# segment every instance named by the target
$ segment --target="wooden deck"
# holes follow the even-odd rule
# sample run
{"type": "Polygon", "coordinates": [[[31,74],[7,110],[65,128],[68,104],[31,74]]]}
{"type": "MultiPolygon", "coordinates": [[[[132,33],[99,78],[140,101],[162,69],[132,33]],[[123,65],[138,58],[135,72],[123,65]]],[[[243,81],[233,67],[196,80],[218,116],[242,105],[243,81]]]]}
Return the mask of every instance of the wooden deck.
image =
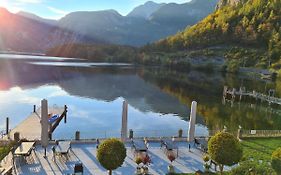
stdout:
{"type": "MultiPolygon", "coordinates": [[[[35,140],[40,140],[41,138],[41,125],[40,123],[41,109],[37,109],[36,112],[33,113],[29,116],[23,121],[13,129],[10,131],[9,135],[4,137],[3,139],[6,140],[10,138],[10,139],[14,140],[14,135],[16,132],[20,133],[20,139],[35,140]]],[[[49,107],[48,112],[49,113],[63,115],[65,112],[66,111],[64,107],[49,107]]]]}
{"type": "Polygon", "coordinates": [[[226,98],[229,96],[230,96],[232,100],[235,100],[236,97],[239,97],[240,102],[243,96],[244,97],[248,97],[265,102],[269,102],[267,103],[272,104],[281,105],[281,98],[279,98],[272,96],[261,93],[254,91],[246,91],[246,89],[245,88],[241,88],[238,90],[237,90],[234,88],[230,88],[230,89],[226,86],[225,85],[223,92],[223,97],[226,98]]]}

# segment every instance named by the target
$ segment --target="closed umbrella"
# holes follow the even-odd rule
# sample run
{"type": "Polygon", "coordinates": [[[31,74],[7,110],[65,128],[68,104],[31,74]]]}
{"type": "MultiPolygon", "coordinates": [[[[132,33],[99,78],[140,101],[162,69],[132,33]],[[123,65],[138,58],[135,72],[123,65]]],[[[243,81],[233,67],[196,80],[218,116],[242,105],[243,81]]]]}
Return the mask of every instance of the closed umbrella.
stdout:
{"type": "Polygon", "coordinates": [[[188,136],[188,141],[190,142],[194,141],[195,133],[195,128],[196,118],[197,102],[195,101],[193,101],[191,106],[190,119],[189,125],[188,136]]]}
{"type": "Polygon", "coordinates": [[[41,102],[41,144],[42,146],[45,150],[44,158],[45,156],[46,158],[46,149],[49,143],[49,130],[48,113],[48,104],[47,100],[43,99],[41,102]]]}
{"type": "Polygon", "coordinates": [[[122,116],[122,124],[121,135],[121,139],[122,141],[126,141],[127,137],[128,129],[128,104],[125,100],[123,103],[122,116]]]}

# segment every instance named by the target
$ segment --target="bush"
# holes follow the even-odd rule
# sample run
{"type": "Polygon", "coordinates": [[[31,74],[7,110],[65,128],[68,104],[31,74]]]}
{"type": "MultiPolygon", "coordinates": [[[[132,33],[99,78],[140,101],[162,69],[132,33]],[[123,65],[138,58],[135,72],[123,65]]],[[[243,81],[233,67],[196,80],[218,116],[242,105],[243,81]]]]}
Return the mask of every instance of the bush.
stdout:
{"type": "Polygon", "coordinates": [[[203,157],[203,161],[206,162],[208,162],[210,159],[208,155],[204,155],[203,157]]]}
{"type": "Polygon", "coordinates": [[[223,166],[226,165],[231,166],[236,164],[241,160],[243,153],[242,148],[240,144],[238,139],[233,136],[232,134],[225,132],[220,132],[213,136],[208,143],[208,151],[211,158],[213,160],[219,164],[220,170],[222,174],[223,168],[223,166]]]}
{"type": "Polygon", "coordinates": [[[271,162],[272,167],[276,172],[277,174],[281,174],[281,147],[279,148],[272,153],[271,162]]]}
{"type": "Polygon", "coordinates": [[[13,142],[8,142],[2,145],[0,145],[0,161],[8,155],[11,149],[15,144],[16,146],[16,142],[12,141],[13,142]]]}
{"type": "Polygon", "coordinates": [[[251,174],[258,175],[271,174],[273,173],[272,170],[267,167],[266,167],[263,165],[257,164],[256,162],[252,162],[246,161],[248,162],[243,162],[242,164],[237,167],[233,168],[230,172],[230,175],[253,175],[251,174]]]}
{"type": "Polygon", "coordinates": [[[142,158],[138,156],[137,156],[135,160],[136,164],[140,165],[138,164],[142,163],[142,158]]]}
{"type": "Polygon", "coordinates": [[[113,170],[121,166],[123,163],[126,157],[126,149],[123,143],[120,141],[116,139],[109,139],[102,142],[97,151],[97,158],[101,164],[105,169],[109,170],[109,174],[111,175],[113,170]]]}

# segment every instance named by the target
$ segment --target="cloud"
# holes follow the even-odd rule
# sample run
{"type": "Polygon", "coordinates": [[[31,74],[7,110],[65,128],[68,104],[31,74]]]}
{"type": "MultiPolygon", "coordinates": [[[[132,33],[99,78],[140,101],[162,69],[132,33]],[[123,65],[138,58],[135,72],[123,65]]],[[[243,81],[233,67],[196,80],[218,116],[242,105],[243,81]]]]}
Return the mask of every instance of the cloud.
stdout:
{"type": "Polygon", "coordinates": [[[2,7],[6,8],[10,11],[14,13],[16,13],[20,11],[22,11],[25,9],[23,8],[25,4],[39,4],[43,2],[43,0],[0,0],[0,7],[2,7]]]}
{"type": "Polygon", "coordinates": [[[47,6],[48,9],[54,13],[62,15],[66,15],[68,12],[60,9],[49,6],[47,6]]]}
{"type": "Polygon", "coordinates": [[[22,3],[42,3],[42,0],[16,0],[17,2],[22,3]]]}
{"type": "Polygon", "coordinates": [[[16,87],[12,88],[8,91],[0,91],[0,100],[1,98],[0,104],[2,105],[13,104],[20,103],[29,104],[34,105],[32,104],[37,104],[39,103],[41,99],[40,98],[28,95],[26,92],[19,87],[16,87]]]}

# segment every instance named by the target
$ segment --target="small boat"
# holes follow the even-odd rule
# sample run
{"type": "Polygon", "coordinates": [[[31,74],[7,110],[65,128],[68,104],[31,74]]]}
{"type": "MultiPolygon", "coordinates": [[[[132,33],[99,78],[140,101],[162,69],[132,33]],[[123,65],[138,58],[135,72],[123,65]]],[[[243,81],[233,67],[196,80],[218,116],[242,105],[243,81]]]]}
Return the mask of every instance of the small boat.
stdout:
{"type": "Polygon", "coordinates": [[[49,123],[53,123],[54,122],[60,117],[59,114],[56,114],[54,115],[48,119],[49,123]]]}

